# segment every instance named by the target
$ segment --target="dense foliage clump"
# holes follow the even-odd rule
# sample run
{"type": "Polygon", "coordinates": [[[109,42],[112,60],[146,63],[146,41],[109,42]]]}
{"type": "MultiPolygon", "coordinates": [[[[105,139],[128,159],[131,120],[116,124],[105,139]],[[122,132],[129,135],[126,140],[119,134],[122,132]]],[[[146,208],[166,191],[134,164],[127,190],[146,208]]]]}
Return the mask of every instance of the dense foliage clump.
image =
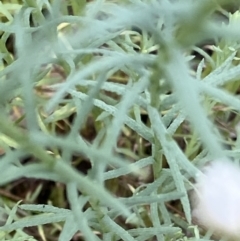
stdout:
{"type": "Polygon", "coordinates": [[[192,219],[191,194],[196,176],[200,168],[213,159],[227,156],[238,163],[240,107],[239,93],[240,79],[239,51],[240,43],[238,1],[188,0],[181,1],[133,0],[118,1],[98,0],[91,1],[29,0],[17,1],[0,1],[0,67],[0,171],[0,240],[58,240],[62,241],[73,240],[97,241],[102,240],[146,241],[163,240],[210,240],[212,233],[192,219]]]}

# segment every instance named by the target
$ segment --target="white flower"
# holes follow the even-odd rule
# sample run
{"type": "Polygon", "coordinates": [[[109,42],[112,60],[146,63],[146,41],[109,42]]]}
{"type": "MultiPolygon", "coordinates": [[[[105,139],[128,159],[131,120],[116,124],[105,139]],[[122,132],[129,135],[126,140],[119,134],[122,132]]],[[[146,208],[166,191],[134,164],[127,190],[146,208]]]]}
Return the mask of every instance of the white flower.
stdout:
{"type": "Polygon", "coordinates": [[[199,175],[196,181],[196,191],[194,195],[193,217],[197,219],[199,223],[206,227],[208,229],[212,229],[220,233],[225,234],[236,237],[240,237],[240,168],[236,165],[228,160],[217,160],[212,162],[207,166],[203,170],[203,174],[199,175]]]}

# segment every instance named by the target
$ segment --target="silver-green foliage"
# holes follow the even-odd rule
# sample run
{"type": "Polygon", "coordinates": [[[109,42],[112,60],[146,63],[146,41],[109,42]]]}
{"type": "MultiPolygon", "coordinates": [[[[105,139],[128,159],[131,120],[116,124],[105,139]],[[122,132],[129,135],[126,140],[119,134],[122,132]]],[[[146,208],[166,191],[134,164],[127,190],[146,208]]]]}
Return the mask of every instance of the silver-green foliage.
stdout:
{"type": "MultiPolygon", "coordinates": [[[[226,154],[220,144],[225,141],[208,117],[208,113],[203,103],[208,98],[208,105],[218,102],[239,113],[240,99],[221,88],[226,84],[236,81],[240,74],[240,67],[232,64],[239,48],[239,44],[231,45],[232,41],[239,43],[240,35],[238,30],[239,14],[232,15],[230,24],[222,24],[220,20],[213,17],[218,6],[216,2],[211,0],[195,1],[186,0],[182,1],[133,0],[116,3],[110,1],[98,0],[82,4],[79,10],[81,16],[69,16],[61,14],[61,1],[40,1],[24,1],[24,6],[16,5],[15,16],[9,22],[0,24],[0,29],[6,35],[15,34],[17,58],[6,67],[1,66],[0,79],[0,140],[5,152],[0,162],[0,184],[5,185],[21,177],[46,179],[65,183],[70,210],[62,209],[48,205],[16,205],[14,209],[7,211],[8,219],[5,225],[0,228],[0,235],[7,236],[10,231],[22,229],[26,227],[58,222],[64,223],[59,240],[66,241],[71,239],[76,232],[80,231],[88,241],[99,240],[150,240],[154,235],[159,240],[168,240],[183,236],[181,229],[173,225],[186,226],[191,223],[191,210],[188,196],[189,180],[197,174],[198,170],[195,165],[201,162],[201,158],[215,158],[226,154]],[[154,167],[154,181],[137,189],[131,197],[123,198],[114,197],[104,188],[104,181],[134,172],[138,174],[146,166],[154,167]],[[127,159],[113,153],[120,133],[124,125],[139,136],[149,142],[152,148],[152,156],[140,159],[131,164],[127,159]],[[204,60],[200,62],[196,71],[190,66],[194,58],[188,55],[195,45],[209,39],[224,39],[227,46],[232,47],[231,51],[219,64],[204,52],[206,64],[211,65],[213,69],[209,75],[203,76],[204,60]],[[202,152],[191,162],[174,140],[173,135],[185,120],[189,121],[199,143],[203,145],[202,152]],[[90,144],[79,135],[79,130],[84,124],[90,112],[97,107],[100,113],[96,120],[103,124],[97,138],[90,144]],[[73,153],[80,153],[90,159],[93,171],[88,175],[81,174],[70,165],[70,158],[73,153]],[[68,135],[60,136],[49,130],[48,125],[69,116],[73,113],[77,113],[68,135]],[[14,103],[22,106],[24,111],[27,131],[17,127],[9,119],[9,111],[14,103]],[[66,76],[65,82],[57,83],[49,77],[48,72],[53,65],[60,62],[64,68],[66,76]],[[165,206],[165,202],[180,199],[187,222],[172,214],[165,206]],[[39,100],[35,93],[35,86],[50,86],[53,93],[49,100],[39,100]],[[107,81],[116,71],[123,71],[128,77],[128,84],[121,84],[107,81]],[[153,227],[145,227],[140,214],[146,204],[150,206],[149,214],[153,227]],[[135,229],[124,230],[115,220],[121,214],[128,222],[137,224],[135,229]],[[99,93],[113,92],[122,97],[116,104],[101,98],[99,93]],[[40,161],[23,165],[19,160],[28,154],[35,156],[40,161]],[[38,213],[20,219],[16,214],[17,206],[24,211],[38,213]],[[150,127],[143,123],[140,117],[141,110],[148,114],[150,121],[150,127]],[[47,148],[58,148],[63,152],[61,156],[46,152],[47,148]],[[170,169],[162,169],[162,155],[166,158],[170,169]],[[30,13],[37,23],[34,28],[30,26],[30,13]],[[43,16],[41,10],[44,6],[47,10],[47,16],[43,16]],[[133,39],[140,39],[141,45],[136,44],[133,39]],[[88,202],[89,208],[84,211],[83,207],[88,202]],[[151,54],[156,49],[158,54],[151,54]]],[[[12,16],[9,5],[1,5],[2,12],[7,16],[12,16]]],[[[1,49],[1,62],[10,57],[1,49]]],[[[10,240],[23,240],[17,236],[10,240]]],[[[227,153],[231,156],[237,157],[235,153],[227,153]]]]}

